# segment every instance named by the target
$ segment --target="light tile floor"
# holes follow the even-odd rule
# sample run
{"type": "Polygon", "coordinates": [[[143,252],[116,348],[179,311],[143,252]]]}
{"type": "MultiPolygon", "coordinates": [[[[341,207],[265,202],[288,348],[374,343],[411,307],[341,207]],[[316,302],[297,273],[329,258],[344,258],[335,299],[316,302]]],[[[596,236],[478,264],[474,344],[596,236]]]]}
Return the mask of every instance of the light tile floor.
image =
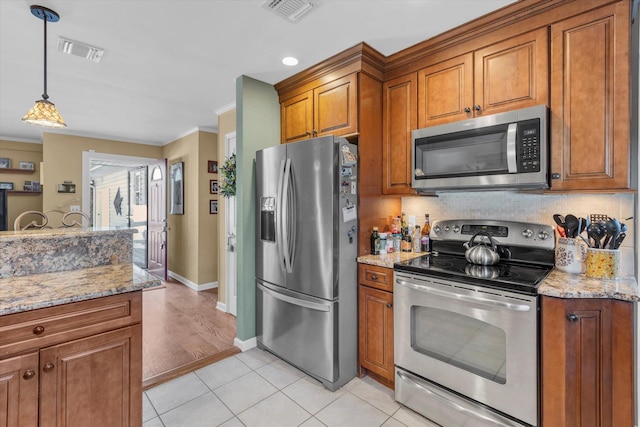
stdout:
{"type": "Polygon", "coordinates": [[[395,402],[392,391],[367,377],[355,378],[336,392],[327,391],[319,382],[267,352],[254,348],[147,390],[143,395],[143,426],[148,427],[253,426],[354,427],[387,427],[416,426],[433,427],[437,425],[395,402]]]}

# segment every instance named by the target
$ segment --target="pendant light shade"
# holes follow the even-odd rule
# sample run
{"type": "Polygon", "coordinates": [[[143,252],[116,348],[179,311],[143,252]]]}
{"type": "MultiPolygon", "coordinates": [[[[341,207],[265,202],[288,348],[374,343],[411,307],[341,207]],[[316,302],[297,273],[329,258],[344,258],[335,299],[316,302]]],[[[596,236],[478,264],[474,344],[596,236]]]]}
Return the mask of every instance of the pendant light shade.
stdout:
{"type": "Polygon", "coordinates": [[[33,15],[44,21],[44,92],[41,100],[36,101],[36,103],[22,119],[24,122],[35,125],[54,128],[62,128],[66,127],[64,120],[52,102],[48,101],[47,86],[47,21],[56,23],[59,19],[59,15],[54,11],[42,6],[33,5],[30,9],[33,15]]]}

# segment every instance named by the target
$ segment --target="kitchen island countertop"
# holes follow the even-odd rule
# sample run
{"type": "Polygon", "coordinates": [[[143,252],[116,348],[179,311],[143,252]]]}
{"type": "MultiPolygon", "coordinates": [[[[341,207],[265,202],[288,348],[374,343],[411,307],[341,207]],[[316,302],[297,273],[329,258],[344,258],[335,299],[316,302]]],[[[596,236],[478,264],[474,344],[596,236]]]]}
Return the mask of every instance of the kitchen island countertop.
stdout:
{"type": "Polygon", "coordinates": [[[18,276],[0,279],[0,316],[69,303],[136,291],[161,285],[161,281],[133,264],[118,264],[64,271],[18,276]]]}

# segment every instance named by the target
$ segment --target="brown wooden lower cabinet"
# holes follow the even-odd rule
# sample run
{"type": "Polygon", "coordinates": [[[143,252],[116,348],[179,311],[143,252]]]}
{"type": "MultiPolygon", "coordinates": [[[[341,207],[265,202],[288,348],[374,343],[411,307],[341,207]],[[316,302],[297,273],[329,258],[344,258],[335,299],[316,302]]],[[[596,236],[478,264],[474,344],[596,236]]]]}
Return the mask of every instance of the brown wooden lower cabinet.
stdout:
{"type": "MultiPolygon", "coordinates": [[[[375,379],[385,385],[393,388],[394,382],[394,361],[393,348],[394,344],[393,323],[393,293],[360,284],[359,289],[359,361],[360,371],[365,370],[375,379]]],[[[373,270],[378,272],[379,277],[388,277],[390,285],[393,275],[393,270],[388,268],[376,267],[360,264],[360,273],[366,270],[369,274],[373,270]]],[[[359,283],[367,282],[366,277],[362,276],[359,283]]]]}
{"type": "MultiPolygon", "coordinates": [[[[32,323],[32,336],[22,339],[32,347],[26,354],[4,356],[0,361],[0,409],[0,426],[25,427],[108,427],[119,426],[133,427],[142,425],[142,351],[141,292],[131,293],[0,317],[0,333],[10,344],[13,337],[21,336],[26,315],[32,323]],[[55,334],[68,325],[71,318],[75,321],[78,312],[95,313],[106,313],[102,308],[126,307],[120,319],[130,319],[130,325],[113,329],[108,326],[114,319],[87,316],[82,324],[76,324],[61,334],[55,334]],[[83,331],[100,330],[100,333],[88,333],[80,337],[83,331]],[[38,347],[39,340],[47,345],[38,347]]],[[[12,345],[21,346],[21,341],[13,340],[12,345]]]]}
{"type": "Polygon", "coordinates": [[[607,299],[565,299],[542,297],[541,308],[541,335],[542,371],[541,379],[542,425],[546,427],[600,426],[605,427],[634,426],[634,409],[633,390],[634,376],[633,353],[633,306],[631,302],[607,299]]]}

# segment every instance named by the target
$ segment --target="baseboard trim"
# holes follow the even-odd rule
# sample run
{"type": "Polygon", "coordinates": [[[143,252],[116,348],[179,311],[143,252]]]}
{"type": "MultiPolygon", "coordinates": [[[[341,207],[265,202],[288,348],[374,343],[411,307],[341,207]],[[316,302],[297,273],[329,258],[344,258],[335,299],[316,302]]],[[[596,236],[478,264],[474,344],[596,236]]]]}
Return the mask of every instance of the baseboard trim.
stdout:
{"type": "Polygon", "coordinates": [[[218,288],[218,281],[210,282],[199,285],[180,275],[169,270],[167,272],[168,276],[173,278],[179,281],[188,287],[196,291],[201,291],[211,289],[218,288]]]}
{"type": "Polygon", "coordinates": [[[226,313],[227,311],[227,309],[226,304],[219,301],[218,301],[216,305],[216,309],[220,310],[221,311],[226,313]]]}
{"type": "Polygon", "coordinates": [[[234,346],[238,347],[242,352],[244,352],[253,348],[257,346],[257,341],[256,337],[251,338],[247,340],[241,340],[236,337],[234,340],[234,346]]]}

